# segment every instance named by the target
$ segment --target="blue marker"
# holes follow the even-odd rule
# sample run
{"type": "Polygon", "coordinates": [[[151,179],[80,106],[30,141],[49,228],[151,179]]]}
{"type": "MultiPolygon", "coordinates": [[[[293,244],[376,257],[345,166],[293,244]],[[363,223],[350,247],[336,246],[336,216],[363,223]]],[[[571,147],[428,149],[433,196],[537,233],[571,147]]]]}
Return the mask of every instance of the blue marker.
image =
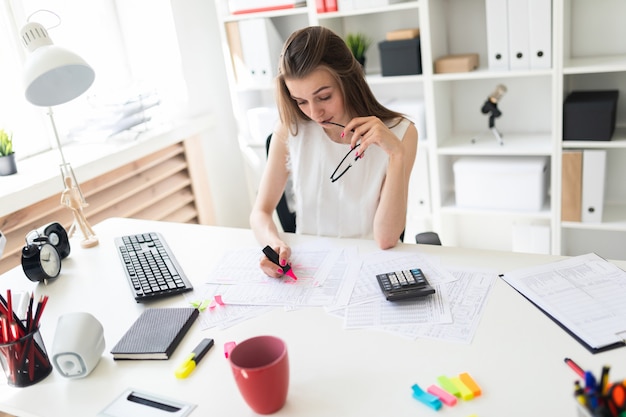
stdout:
{"type": "Polygon", "coordinates": [[[585,393],[588,399],[589,406],[593,410],[598,406],[597,389],[597,382],[594,376],[590,371],[585,371],[585,393]]]}

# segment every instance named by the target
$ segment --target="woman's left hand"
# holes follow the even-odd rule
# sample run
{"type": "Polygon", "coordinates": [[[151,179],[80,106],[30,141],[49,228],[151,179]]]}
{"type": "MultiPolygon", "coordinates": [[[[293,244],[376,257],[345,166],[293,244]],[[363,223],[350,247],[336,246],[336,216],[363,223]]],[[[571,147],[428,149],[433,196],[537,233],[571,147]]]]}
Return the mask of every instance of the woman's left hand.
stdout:
{"type": "Polygon", "coordinates": [[[374,116],[362,117],[353,118],[344,128],[345,133],[353,131],[351,139],[351,147],[354,148],[360,140],[360,146],[356,153],[361,157],[370,145],[375,144],[385,151],[390,157],[395,154],[400,156],[403,152],[402,143],[380,119],[374,116]]]}

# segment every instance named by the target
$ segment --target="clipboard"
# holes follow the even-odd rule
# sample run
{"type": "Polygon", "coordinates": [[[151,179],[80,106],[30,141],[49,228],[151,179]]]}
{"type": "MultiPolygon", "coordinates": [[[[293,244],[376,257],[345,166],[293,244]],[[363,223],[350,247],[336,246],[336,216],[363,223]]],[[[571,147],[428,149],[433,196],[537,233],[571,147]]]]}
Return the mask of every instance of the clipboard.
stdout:
{"type": "Polygon", "coordinates": [[[594,253],[590,253],[571,257],[546,264],[519,269],[499,275],[503,280],[541,311],[593,354],[626,346],[626,317],[626,310],[622,307],[623,299],[626,299],[626,272],[594,253]]]}
{"type": "MultiPolygon", "coordinates": [[[[562,329],[587,349],[590,353],[594,354],[603,352],[626,346],[626,330],[623,332],[617,333],[618,336],[623,334],[622,341],[595,348],[586,342],[575,333],[553,316],[534,302],[511,284],[506,282],[510,286],[532,304],[549,318],[562,329]]],[[[499,277],[504,279],[504,274],[500,274],[499,277]]]]}

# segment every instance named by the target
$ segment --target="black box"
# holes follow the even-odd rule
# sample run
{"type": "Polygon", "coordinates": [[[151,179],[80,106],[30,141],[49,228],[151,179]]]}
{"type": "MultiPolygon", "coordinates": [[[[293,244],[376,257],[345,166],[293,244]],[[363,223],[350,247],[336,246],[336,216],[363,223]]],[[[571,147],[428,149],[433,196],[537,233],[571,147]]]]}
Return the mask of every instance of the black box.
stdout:
{"type": "Polygon", "coordinates": [[[381,56],[382,76],[391,76],[417,74],[422,74],[420,43],[420,38],[418,38],[390,41],[383,41],[378,44],[381,56]]]}
{"type": "Polygon", "coordinates": [[[569,94],[564,102],[563,115],[563,140],[595,140],[606,141],[610,140],[615,130],[616,118],[616,112],[619,90],[598,90],[596,91],[574,91],[569,94]]]}

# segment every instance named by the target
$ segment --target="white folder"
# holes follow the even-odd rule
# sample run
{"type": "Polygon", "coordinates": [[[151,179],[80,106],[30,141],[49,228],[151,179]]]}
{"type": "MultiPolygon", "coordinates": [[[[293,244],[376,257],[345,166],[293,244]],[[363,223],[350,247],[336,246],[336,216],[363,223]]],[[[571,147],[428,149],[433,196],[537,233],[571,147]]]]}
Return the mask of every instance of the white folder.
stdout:
{"type": "Polygon", "coordinates": [[[485,0],[486,8],[487,41],[488,51],[488,65],[491,70],[509,70],[509,51],[508,28],[508,23],[507,0],[485,0]]]}
{"type": "Polygon", "coordinates": [[[552,40],[551,34],[552,30],[552,0],[529,0],[530,43],[529,41],[530,64],[530,69],[544,69],[551,68],[552,54],[551,44],[552,40]]]}
{"type": "Polygon", "coordinates": [[[277,74],[278,61],[282,47],[283,41],[270,19],[245,19],[238,22],[243,59],[248,70],[248,76],[246,80],[237,80],[244,84],[248,83],[263,86],[270,85],[277,74]]]}
{"type": "Polygon", "coordinates": [[[509,65],[511,70],[519,70],[530,69],[530,48],[530,27],[529,4],[529,0],[507,0],[509,39],[509,65]]]}
{"type": "Polygon", "coordinates": [[[606,150],[583,150],[582,201],[582,222],[602,222],[603,213],[605,180],[606,160],[606,150]]]}

